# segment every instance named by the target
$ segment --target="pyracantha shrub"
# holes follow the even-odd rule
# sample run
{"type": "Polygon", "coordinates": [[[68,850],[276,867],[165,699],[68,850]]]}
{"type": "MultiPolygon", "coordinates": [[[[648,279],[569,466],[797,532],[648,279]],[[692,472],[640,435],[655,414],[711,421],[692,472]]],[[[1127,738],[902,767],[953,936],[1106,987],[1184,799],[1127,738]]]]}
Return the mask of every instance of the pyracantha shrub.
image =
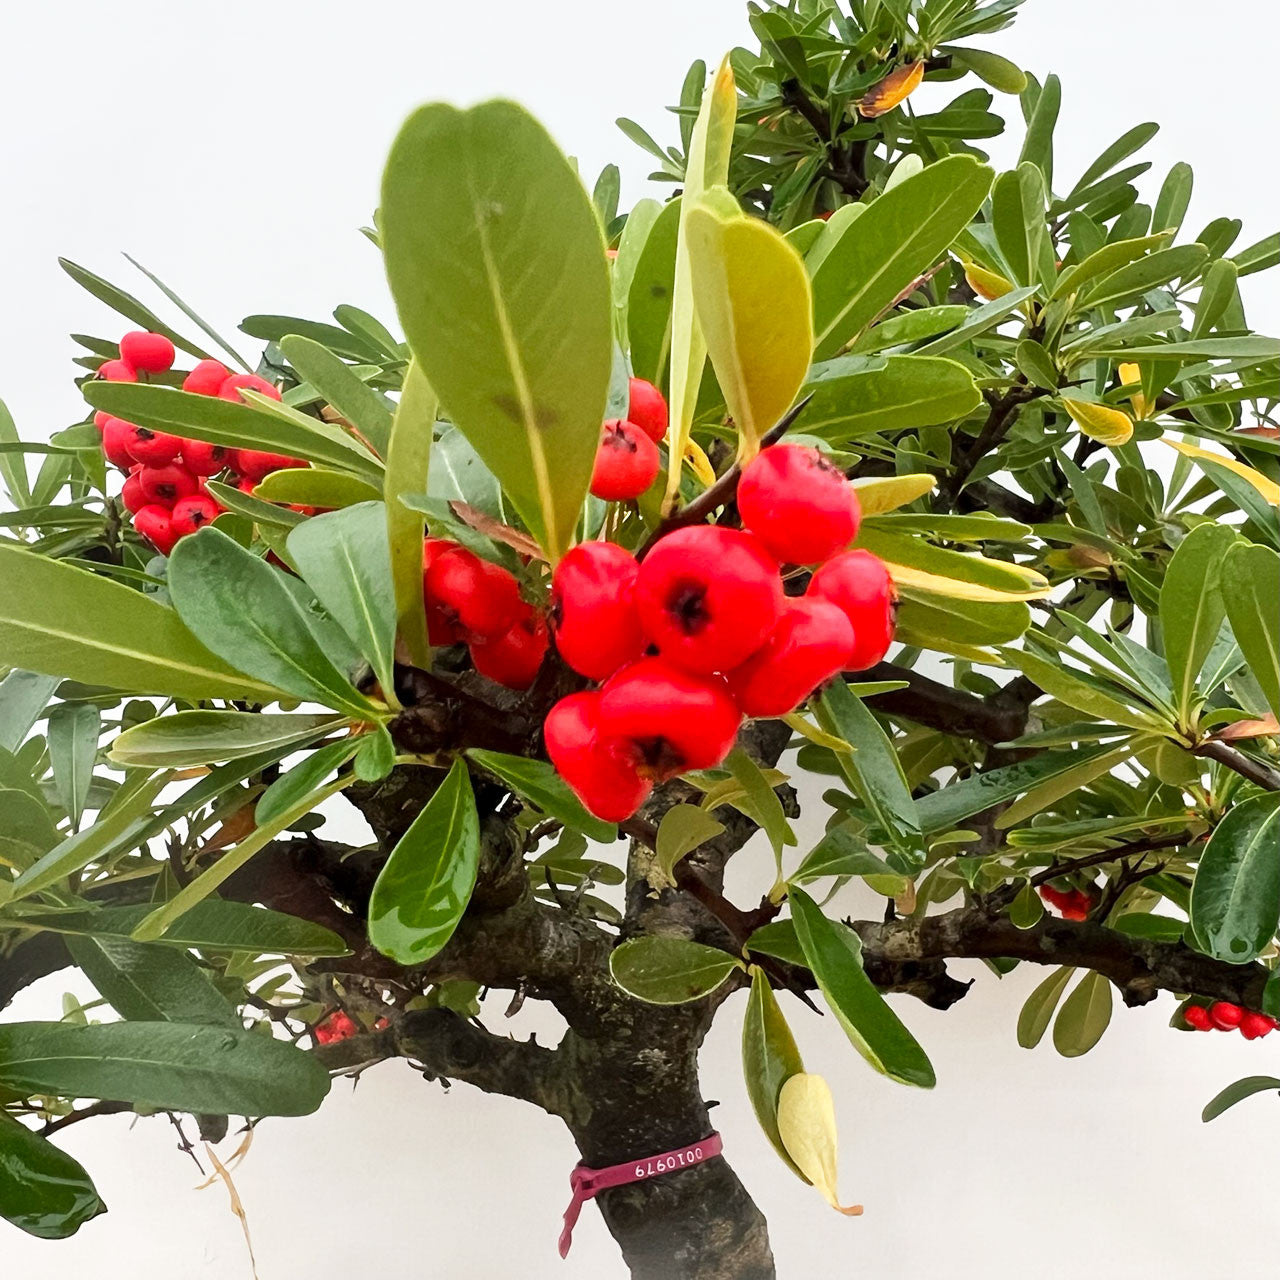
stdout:
{"type": "MultiPolygon", "coordinates": [[[[68,1236],[104,1207],[56,1131],[107,1109],[166,1114],[215,1141],[243,1122],[315,1111],[334,1080],[390,1059],[530,1102],[564,1119],[582,1155],[562,1246],[592,1195],[635,1277],[759,1280],[775,1273],[763,1217],[723,1157],[698,1080],[697,1051],[717,1015],[742,1022],[744,1087],[779,1158],[838,1208],[832,1091],[801,1059],[807,1005],[827,1007],[870,1067],[909,1088],[935,1083],[910,1001],[945,1010],[967,993],[947,962],[1050,966],[1043,984],[992,1033],[1078,1056],[1104,1035],[1114,1005],[1165,1004],[1173,1031],[1224,1029],[1262,1040],[1279,1015],[1280,628],[1280,344],[1249,329],[1246,279],[1280,261],[1280,238],[1240,248],[1230,218],[1186,234],[1190,169],[1138,186],[1150,126],[1129,130],[1079,175],[1053,164],[1062,90],[982,48],[1018,3],[802,3],[750,7],[756,46],[689,72],[668,143],[622,122],[673,191],[619,210],[619,170],[608,166],[589,193],[544,129],[511,102],[420,108],[394,140],[370,237],[384,256],[399,328],[345,304],[327,321],[254,314],[241,324],[253,355],[224,343],[185,306],[178,329],[82,266],[65,270],[120,315],[76,357],[85,421],[31,444],[0,414],[0,471],[9,499],[0,564],[0,1000],[74,965],[102,997],[56,1022],[0,1022],[0,1216],[35,1235],[68,1236]],[[502,1032],[509,995],[551,1003],[568,1027],[553,1049],[502,1032]],[[725,895],[725,865],[758,832],[775,854],[773,877],[736,902],[725,895]],[[327,838],[325,818],[346,802],[369,827],[358,848],[327,838]],[[1012,115],[1019,164],[997,175],[981,149],[1012,115]],[[834,892],[854,880],[876,906],[859,920],[834,892]],[[799,849],[800,804],[822,838],[799,849]]],[[[1246,1071],[1205,1113],[1280,1083],[1246,1071]]]]}

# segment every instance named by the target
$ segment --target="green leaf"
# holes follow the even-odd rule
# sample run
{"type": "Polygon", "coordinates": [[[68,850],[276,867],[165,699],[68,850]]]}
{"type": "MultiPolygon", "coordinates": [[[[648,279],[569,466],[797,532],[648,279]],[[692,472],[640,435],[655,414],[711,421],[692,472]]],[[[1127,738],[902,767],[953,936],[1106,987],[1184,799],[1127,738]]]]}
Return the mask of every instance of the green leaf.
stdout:
{"type": "MultiPolygon", "coordinates": [[[[0,683],[0,747],[16,752],[47,706],[60,681],[59,676],[39,674],[33,671],[11,670],[0,683]]],[[[0,573],[5,563],[0,558],[0,573]]]]}
{"type": "Polygon", "coordinates": [[[1015,170],[1001,174],[995,181],[991,194],[992,224],[997,242],[1016,283],[1023,285],[1041,284],[1051,288],[1054,277],[1054,257],[1045,222],[1045,185],[1042,173],[1036,165],[1024,162],[1015,170]]]}
{"type": "Polygon", "coordinates": [[[845,231],[813,275],[815,359],[828,359],[886,309],[912,281],[942,258],[957,236],[968,226],[991,190],[992,170],[969,156],[955,155],[939,161],[880,195],[845,231]]]}
{"type": "Polygon", "coordinates": [[[1206,1105],[1202,1112],[1202,1122],[1208,1123],[1239,1102],[1258,1093],[1280,1090],[1280,1079],[1266,1076],[1252,1076],[1238,1080],[1223,1090],[1206,1105]]]}
{"type": "Polygon", "coordinates": [[[409,366],[393,422],[386,460],[384,499],[399,631],[405,642],[412,662],[425,670],[431,664],[423,594],[422,549],[424,522],[422,513],[404,504],[404,496],[427,491],[435,419],[438,406],[436,395],[415,360],[409,366]]]}
{"type": "Polygon", "coordinates": [[[1105,245],[1091,253],[1082,261],[1062,272],[1049,297],[1050,302],[1077,292],[1084,284],[1102,275],[1107,275],[1154,250],[1163,247],[1169,240],[1169,232],[1156,235],[1113,242],[1105,245]]]}
{"type": "Polygon", "coordinates": [[[317,749],[269,785],[259,798],[255,807],[255,818],[259,824],[273,822],[286,812],[301,806],[312,793],[321,791],[328,776],[353,756],[362,744],[361,737],[347,737],[317,749]]]}
{"type": "Polygon", "coordinates": [[[1160,360],[1183,362],[1206,360],[1250,361],[1259,364],[1280,359],[1280,340],[1258,335],[1246,335],[1237,337],[1212,337],[1143,346],[1123,347],[1104,347],[1091,350],[1091,355],[1098,358],[1111,358],[1137,361],[1160,360]]]}
{"type": "Polygon", "coordinates": [[[1028,121],[1027,131],[1018,163],[1030,162],[1036,165],[1044,175],[1046,190],[1053,190],[1053,136],[1061,103],[1061,87],[1059,77],[1051,74],[1046,79],[1035,100],[1035,104],[1028,121]]]}
{"type": "Polygon", "coordinates": [[[615,983],[630,995],[647,1003],[661,1005],[675,1005],[703,998],[721,986],[732,972],[743,969],[741,961],[725,951],[677,937],[659,935],[637,937],[621,943],[610,955],[610,971],[615,983]]]}
{"type": "Polygon", "coordinates": [[[740,747],[735,747],[726,760],[726,765],[744,792],[743,798],[772,845],[776,859],[780,859],[784,847],[796,844],[797,838],[786,816],[780,799],[757,763],[740,747]]]}
{"type": "MultiPolygon", "coordinates": [[[[1027,790],[999,815],[994,824],[997,830],[1002,830],[1014,826],[1069,795],[1082,790],[1097,779],[1106,775],[1132,757],[1134,753],[1132,743],[1124,741],[1100,755],[1079,759],[1075,766],[1042,781],[1027,790]]],[[[1085,752],[1081,751],[1077,754],[1083,758],[1085,752]]]]}
{"type": "Polygon", "coordinates": [[[358,503],[376,500],[381,496],[380,491],[369,482],[348,472],[316,467],[285,469],[270,473],[266,478],[255,486],[254,495],[273,503],[295,504],[330,509],[344,508],[358,503]]]}
{"type": "Polygon", "coordinates": [[[804,1177],[787,1152],[778,1129],[777,1116],[779,1092],[786,1079],[804,1071],[803,1062],[796,1043],[766,976],[761,969],[754,965],[750,967],[751,985],[742,1031],[742,1051],[743,1073],[748,1095],[761,1128],[780,1157],[799,1177],[804,1177]]]}
{"type": "Polygon", "coordinates": [[[1280,716],[1280,556],[1271,548],[1240,542],[1230,549],[1222,565],[1222,595],[1233,634],[1273,713],[1280,716]]]}
{"type": "Polygon", "coordinates": [[[747,947],[750,952],[766,955],[802,968],[807,967],[807,960],[798,940],[794,923],[790,918],[771,922],[755,930],[748,939],[747,947]]]}
{"type": "Polygon", "coordinates": [[[386,698],[394,704],[394,654],[397,614],[386,513],[381,502],[367,502],[311,518],[289,532],[287,547],[299,572],[332,618],[340,625],[372,667],[386,698]]]}
{"type": "Polygon", "coordinates": [[[173,1022],[241,1028],[240,1017],[218,990],[207,972],[183,951],[157,944],[137,943],[123,937],[99,936],[70,936],[66,944],[76,966],[81,969],[100,995],[124,1018],[131,1021],[173,1022]]]}
{"type": "Polygon", "coordinates": [[[48,719],[48,749],[55,786],[60,802],[67,811],[73,829],[78,829],[92,782],[101,725],[101,714],[94,704],[61,704],[50,711],[48,719]]]}
{"type": "Polygon", "coordinates": [[[925,1053],[863,971],[857,934],[830,921],[803,890],[794,888],[788,893],[796,934],[819,987],[832,1012],[856,1049],[876,1070],[901,1083],[930,1088],[936,1083],[935,1073],[925,1053]]]}
{"type": "Polygon", "coordinates": [[[346,724],[344,718],[321,714],[309,715],[263,714],[232,711],[189,710],[156,717],[121,733],[112,743],[110,758],[117,764],[155,768],[181,768],[246,757],[269,749],[281,755],[346,724]]]}
{"type": "Polygon", "coordinates": [[[1270,943],[1280,921],[1280,860],[1275,853],[1280,844],[1280,793],[1267,793],[1236,803],[1215,828],[1201,856],[1192,888],[1190,913],[1192,930],[1199,946],[1212,957],[1235,965],[1254,960],[1270,943]]]}
{"type": "Polygon", "coordinates": [[[326,402],[357,429],[380,455],[385,457],[391,430],[392,412],[382,395],[369,386],[343,361],[325,346],[305,336],[291,334],[280,341],[280,348],[298,374],[317,391],[326,402]]]}
{"type": "Polygon", "coordinates": [[[1072,708],[1125,727],[1159,733],[1167,732],[1172,726],[1153,711],[1135,710],[1111,694],[1112,686],[1099,687],[1093,680],[1058,661],[1052,661],[1026,650],[1004,649],[1004,654],[1012,664],[1020,669],[1046,693],[1072,708]]]}
{"type": "Polygon", "coordinates": [[[455,760],[446,778],[393,849],[374,886],[368,912],[370,940],[378,950],[405,965],[421,964],[435,955],[449,940],[463,915],[475,883],[480,853],[480,827],[470,782],[464,761],[455,760]]]}
{"type": "Polygon", "coordinates": [[[1020,94],[1026,89],[1028,81],[1026,73],[1014,63],[1003,57],[988,51],[965,47],[940,46],[937,52],[951,58],[952,65],[970,70],[986,83],[1000,92],[1011,94],[1020,94]]]}
{"type": "Polygon", "coordinates": [[[626,317],[632,367],[635,374],[661,386],[670,354],[674,281],[682,198],[676,197],[665,205],[656,219],[640,252],[628,292],[626,317]]]}
{"type": "Polygon", "coordinates": [[[1208,257],[1204,245],[1192,244],[1158,250],[1124,266],[1101,279],[1079,297],[1078,304],[1081,309],[1109,308],[1113,310],[1134,302],[1148,291],[1178,278],[1191,278],[1200,268],[1208,257]]]}
{"type": "Polygon", "coordinates": [[[220,698],[273,701],[279,694],[273,686],[245,676],[204,648],[173,610],[122,584],[11,545],[0,545],[0,590],[6,603],[0,621],[0,663],[125,691],[193,699],[220,698]]]}
{"type": "Polygon", "coordinates": [[[1064,1057],[1082,1056],[1098,1043],[1110,1022],[1113,1002],[1110,982],[1104,975],[1089,971],[1063,1002],[1054,1024],[1053,1041],[1055,1049],[1064,1057]]]}
{"type": "Polygon", "coordinates": [[[673,872],[677,863],[690,852],[722,833],[726,827],[698,805],[683,803],[670,806],[663,815],[658,827],[656,842],[657,860],[668,884],[674,883],[673,872]]]}
{"type": "Polygon", "coordinates": [[[654,226],[664,207],[658,200],[646,197],[637,201],[630,210],[620,237],[612,271],[611,283],[615,336],[619,343],[627,346],[629,298],[630,292],[640,260],[654,226]]]}
{"type": "Polygon", "coordinates": [[[1234,263],[1227,259],[1218,259],[1210,264],[1203,277],[1200,294],[1195,307],[1195,318],[1191,336],[1193,340],[1205,336],[1222,320],[1228,308],[1237,297],[1237,284],[1238,272],[1234,263]]]}
{"type": "Polygon", "coordinates": [[[1031,1049],[1038,1045],[1048,1027],[1054,1012],[1075,970],[1068,965],[1054,971],[1036,987],[1024,1004],[1017,1021],[1017,1042],[1022,1048],[1031,1049]]]}
{"type": "Polygon", "coordinates": [[[178,542],[169,560],[168,586],[175,607],[183,622],[215,653],[278,690],[367,719],[374,709],[332,662],[309,625],[301,607],[276,570],[217,529],[206,528],[178,542]]]}
{"type": "MultiPolygon", "coordinates": [[[[337,956],[347,954],[347,946],[337,934],[310,921],[265,908],[215,898],[204,901],[177,915],[157,943],[181,949],[197,948],[300,957],[337,956]]],[[[152,911],[154,903],[128,906],[46,911],[26,917],[25,925],[64,935],[131,939],[152,911]]]]}
{"type": "Polygon", "coordinates": [[[281,1041],[250,1032],[188,1024],[125,1022],[92,1026],[34,1023],[0,1024],[0,1081],[24,1093],[124,1101],[136,1107],[215,1115],[296,1116],[316,1111],[330,1089],[328,1073],[315,1057],[281,1041]]]}
{"type": "Polygon", "coordinates": [[[617,827],[593,816],[585,809],[549,763],[542,761],[472,747],[466,754],[481,767],[497,777],[515,792],[531,802],[543,812],[595,840],[608,843],[617,839],[617,827]]]}
{"type": "Polygon", "coordinates": [[[1238,536],[1231,527],[1210,522],[1198,526],[1185,537],[1169,562],[1160,594],[1159,615],[1166,657],[1173,680],[1175,702],[1183,726],[1191,724],[1198,677],[1226,617],[1226,606],[1221,586],[1223,561],[1238,536]]]}
{"type": "Polygon", "coordinates": [[[882,875],[893,876],[895,871],[887,863],[869,850],[865,838],[847,824],[841,824],[829,830],[788,878],[788,884],[801,885],[826,877],[844,878],[853,876],[882,875]]]}
{"type": "MultiPolygon", "coordinates": [[[[19,509],[31,506],[32,502],[30,483],[25,461],[19,452],[0,451],[0,472],[13,506],[19,509]]],[[[0,445],[20,445],[21,441],[9,410],[0,399],[0,445]]]]}
{"type": "Polygon", "coordinates": [[[758,451],[760,439],[783,415],[791,405],[808,372],[813,342],[811,284],[802,259],[775,228],[758,218],[744,215],[726,189],[718,186],[689,209],[685,221],[692,286],[699,325],[727,407],[740,436],[739,456],[748,459],[758,451]]]}
{"type": "Polygon", "coordinates": [[[1154,208],[1152,224],[1155,229],[1177,231],[1181,226],[1190,202],[1193,186],[1193,170],[1186,162],[1178,162],[1172,166],[1160,191],[1154,208]]]}
{"type": "Polygon", "coordinates": [[[4,1112],[0,1110],[0,1217],[33,1236],[45,1239],[63,1239],[72,1235],[86,1222],[107,1210],[85,1170],[69,1155],[4,1112]]]}
{"type": "Polygon", "coordinates": [[[599,222],[577,174],[539,123],[511,102],[489,102],[464,112],[440,103],[423,107],[410,116],[393,145],[383,181],[381,233],[391,289],[413,354],[453,420],[501,482],[524,522],[554,562],[568,546],[590,482],[609,381],[612,356],[609,281],[599,222]]]}

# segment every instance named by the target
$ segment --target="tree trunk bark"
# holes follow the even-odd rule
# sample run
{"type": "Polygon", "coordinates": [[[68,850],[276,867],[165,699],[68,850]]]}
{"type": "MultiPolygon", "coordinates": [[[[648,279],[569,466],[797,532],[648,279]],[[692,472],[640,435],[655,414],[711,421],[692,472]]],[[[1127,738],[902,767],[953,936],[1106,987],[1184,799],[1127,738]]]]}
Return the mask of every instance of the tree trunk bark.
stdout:
{"type": "MultiPolygon", "coordinates": [[[[655,1155],[703,1140],[714,1131],[697,1079],[697,1053],[713,1012],[705,1007],[664,1008],[629,1002],[623,1017],[611,1021],[598,1037],[570,1030],[560,1048],[565,1052],[566,1119],[587,1167],[598,1168],[655,1155]]],[[[635,1280],[774,1280],[775,1272],[765,1219],[726,1160],[720,1155],[700,1165],[601,1192],[595,1201],[635,1280]]]]}

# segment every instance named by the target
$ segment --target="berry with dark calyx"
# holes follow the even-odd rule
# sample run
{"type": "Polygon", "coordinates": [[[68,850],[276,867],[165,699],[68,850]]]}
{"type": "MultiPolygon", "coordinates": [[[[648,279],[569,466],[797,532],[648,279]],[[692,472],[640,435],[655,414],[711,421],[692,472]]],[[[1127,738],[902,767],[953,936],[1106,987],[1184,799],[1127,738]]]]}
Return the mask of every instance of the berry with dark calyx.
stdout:
{"type": "Polygon", "coordinates": [[[182,465],[193,474],[206,477],[216,475],[230,466],[232,456],[235,451],[224,446],[191,439],[182,439],[180,452],[182,465]]]}
{"type": "Polygon", "coordinates": [[[1197,1031],[1208,1031],[1213,1029],[1213,1024],[1209,1012],[1205,1007],[1198,1005],[1189,1005],[1183,1012],[1183,1019],[1190,1028],[1197,1031]]]}
{"type": "Polygon", "coordinates": [[[748,717],[777,717],[791,712],[820,685],[844,669],[855,642],[852,627],[842,610],[825,600],[802,599],[788,600],[781,618],[764,646],[739,667],[726,674],[730,690],[741,711],[748,717]]]}
{"type": "Polygon", "coordinates": [[[558,652],[570,668],[592,680],[604,680],[621,666],[640,657],[646,645],[634,599],[634,588],[640,567],[630,552],[612,542],[594,541],[576,545],[562,558],[554,571],[551,592],[550,619],[558,652]]]}
{"type": "Polygon", "coordinates": [[[162,466],[173,461],[178,457],[182,443],[179,437],[163,432],[157,432],[143,426],[131,425],[126,447],[135,461],[150,466],[162,466]]]}
{"type": "Polygon", "coordinates": [[[273,384],[254,374],[245,373],[230,375],[224,380],[216,393],[222,399],[238,402],[243,400],[241,390],[247,390],[257,392],[268,398],[278,401],[282,399],[281,393],[273,384]]]}
{"type": "Polygon", "coordinates": [[[604,821],[617,822],[632,816],[652,791],[653,781],[638,774],[626,744],[603,739],[599,733],[599,692],[587,692],[570,695],[558,701],[547,715],[544,724],[544,740],[549,758],[559,774],[590,812],[604,821]]]}
{"type": "Polygon", "coordinates": [[[162,334],[144,331],[133,331],[124,335],[119,344],[121,358],[137,371],[149,373],[160,373],[168,371],[173,365],[176,353],[173,342],[162,334]]]}
{"type": "Polygon", "coordinates": [[[142,490],[139,476],[137,471],[133,471],[125,479],[121,493],[121,500],[126,509],[131,513],[136,513],[151,501],[142,490]]]}
{"type": "Polygon", "coordinates": [[[1265,1037],[1276,1028],[1276,1021],[1267,1015],[1254,1011],[1245,1011],[1239,1023],[1239,1029],[1244,1038],[1251,1040],[1265,1037]]]}
{"type": "Polygon", "coordinates": [[[657,476],[661,463],[657,445],[636,424],[623,420],[612,420],[603,425],[590,485],[590,493],[604,501],[627,501],[637,498],[648,489],[657,476]]]}
{"type": "Polygon", "coordinates": [[[766,642],[781,614],[785,599],[777,566],[751,534],[716,526],[700,525],[676,530],[659,541],[641,564],[634,592],[640,620],[647,637],[671,663],[694,672],[728,671],[740,665],[766,642]]]}
{"type": "Polygon", "coordinates": [[[626,742],[633,764],[640,775],[660,782],[683,772],[719,765],[732,748],[743,718],[722,679],[713,676],[695,675],[674,666],[661,657],[646,657],[613,675],[600,690],[599,728],[602,737],[626,742]]]}
{"type": "Polygon", "coordinates": [[[275,471],[308,466],[304,460],[284,455],[248,449],[232,450],[230,465],[240,475],[256,482],[275,471]]]}
{"type": "Polygon", "coordinates": [[[898,596],[885,564],[868,550],[856,549],[835,556],[815,572],[807,590],[807,595],[829,600],[843,610],[853,626],[855,638],[854,650],[847,669],[857,671],[868,669],[883,660],[893,640],[898,596]]]}
{"type": "Polygon", "coordinates": [[[133,425],[118,418],[109,418],[103,428],[102,439],[103,452],[108,462],[128,472],[136,463],[128,447],[133,434],[133,425]]]}
{"type": "Polygon", "coordinates": [[[158,503],[170,508],[179,500],[194,495],[198,489],[197,479],[184,468],[175,464],[169,464],[158,467],[144,466],[138,473],[139,487],[152,503],[158,503]]]}
{"type": "Polygon", "coordinates": [[[1230,1030],[1239,1027],[1242,1023],[1245,1013],[1242,1007],[1230,1002],[1216,1001],[1209,1008],[1209,1015],[1214,1025],[1221,1030],[1230,1030]]]}
{"type": "Polygon", "coordinates": [[[520,616],[522,607],[518,584],[514,576],[502,567],[483,560],[461,545],[449,548],[434,556],[424,575],[424,590],[429,608],[434,605],[461,637],[471,643],[492,640],[506,632],[520,616]]]}
{"type": "Polygon", "coordinates": [[[315,1026],[313,1034],[317,1045],[324,1046],[343,1041],[358,1033],[360,1028],[344,1011],[338,1010],[328,1016],[315,1026]]]}
{"type": "Polygon", "coordinates": [[[515,690],[526,690],[531,686],[539,671],[549,645],[547,626],[541,614],[526,603],[522,614],[507,632],[490,641],[473,643],[470,647],[472,662],[478,672],[494,682],[515,690]]]}
{"type": "Polygon", "coordinates": [[[212,522],[221,513],[221,509],[214,499],[206,495],[198,493],[181,499],[174,504],[171,517],[173,531],[176,537],[180,538],[196,531],[205,525],[212,522]]]}
{"type": "Polygon", "coordinates": [[[753,532],[776,559],[783,563],[806,564],[821,562],[848,546],[857,533],[862,513],[855,492],[842,471],[812,447],[782,442],[761,452],[743,471],[737,491],[737,505],[744,527],[753,532]]]}
{"type": "Polygon", "coordinates": [[[218,395],[224,382],[232,376],[229,369],[219,361],[212,359],[203,359],[185,376],[181,389],[191,393],[212,396],[218,395]]]}
{"type": "Polygon", "coordinates": [[[667,402],[660,391],[652,382],[632,376],[629,381],[629,399],[627,420],[638,426],[656,443],[661,442],[665,436],[669,419],[667,402]]]}
{"type": "Polygon", "coordinates": [[[102,380],[118,382],[138,382],[137,373],[128,363],[121,359],[111,359],[103,362],[97,369],[97,376],[102,380]]]}
{"type": "Polygon", "coordinates": [[[177,539],[173,529],[170,510],[165,505],[153,503],[142,507],[133,515],[133,526],[138,533],[149,541],[164,555],[168,555],[177,539]]]}

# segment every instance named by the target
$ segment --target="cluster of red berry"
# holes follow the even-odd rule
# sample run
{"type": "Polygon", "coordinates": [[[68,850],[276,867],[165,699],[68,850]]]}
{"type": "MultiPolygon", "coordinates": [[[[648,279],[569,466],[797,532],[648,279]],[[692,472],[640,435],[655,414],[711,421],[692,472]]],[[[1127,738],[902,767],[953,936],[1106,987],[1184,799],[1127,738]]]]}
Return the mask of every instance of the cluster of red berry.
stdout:
{"type": "MultiPolygon", "coordinates": [[[[233,449],[150,430],[99,411],[94,417],[107,461],[127,474],[120,498],[133,517],[134,529],[166,556],[179,539],[215,519],[223,509],[206,489],[205,480],[223,473],[247,492],[273,470],[304,465],[299,459],[248,449],[233,449]]],[[[163,374],[171,370],[176,354],[172,342],[162,334],[138,331],[126,334],[119,343],[120,358],[102,363],[97,376],[108,381],[137,382],[140,375],[163,374]]],[[[280,400],[280,393],[271,383],[254,374],[234,374],[217,360],[204,359],[183,378],[182,390],[238,401],[244,388],[280,400]]]]}
{"type": "Polygon", "coordinates": [[[1088,891],[1078,888],[1062,890],[1047,884],[1039,887],[1039,894],[1046,903],[1057,910],[1065,920],[1082,921],[1087,919],[1095,903],[1095,899],[1088,891]]]}
{"type": "Polygon", "coordinates": [[[340,1042],[358,1033],[360,1028],[344,1010],[336,1010],[317,1023],[313,1029],[313,1033],[316,1044],[322,1046],[340,1042]]]}
{"type": "Polygon", "coordinates": [[[1221,1030],[1226,1031],[1238,1030],[1248,1041],[1264,1037],[1279,1025],[1276,1020],[1260,1012],[1247,1010],[1231,1002],[1217,1001],[1207,1007],[1200,1005],[1188,1005],[1183,1012],[1184,1022],[1195,1031],[1221,1030]]]}
{"type": "Polygon", "coordinates": [[[661,463],[658,446],[666,434],[668,423],[668,408],[659,389],[645,379],[631,378],[629,385],[628,418],[605,421],[603,425],[590,487],[592,495],[607,501],[627,501],[637,498],[648,489],[658,475],[661,463]]]}

